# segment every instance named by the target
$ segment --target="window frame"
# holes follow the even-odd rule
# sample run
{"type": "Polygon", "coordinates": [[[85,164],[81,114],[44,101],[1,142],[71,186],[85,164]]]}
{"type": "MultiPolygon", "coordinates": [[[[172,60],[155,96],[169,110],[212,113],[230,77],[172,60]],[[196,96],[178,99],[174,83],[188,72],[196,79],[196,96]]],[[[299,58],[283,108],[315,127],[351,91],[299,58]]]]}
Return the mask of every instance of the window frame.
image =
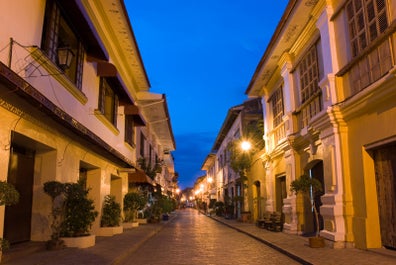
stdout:
{"type": "Polygon", "coordinates": [[[277,88],[271,96],[270,95],[269,101],[271,105],[272,109],[273,124],[273,128],[275,128],[282,123],[284,114],[284,107],[283,90],[283,86],[281,85],[278,89],[277,88]]]}
{"type": "Polygon", "coordinates": [[[82,89],[82,81],[84,57],[85,53],[84,47],[81,41],[78,41],[81,39],[74,29],[72,24],[69,20],[55,0],[49,0],[46,5],[41,45],[42,49],[52,62],[57,65],[73,84],[80,90],[82,89]],[[70,68],[59,67],[57,52],[58,48],[62,48],[67,47],[71,49],[74,54],[70,68]]]}
{"type": "Polygon", "coordinates": [[[389,20],[387,12],[387,4],[386,0],[348,0],[345,5],[345,14],[347,22],[349,37],[349,41],[351,49],[351,54],[352,58],[356,57],[380,36],[385,32],[389,25],[389,20]]]}
{"type": "Polygon", "coordinates": [[[106,79],[108,78],[101,77],[100,80],[99,89],[99,93],[98,108],[102,115],[112,124],[116,127],[117,127],[118,106],[119,104],[118,96],[115,91],[112,87],[110,82],[106,79]]]}
{"type": "Polygon", "coordinates": [[[124,141],[130,145],[130,146],[135,147],[135,126],[133,117],[129,115],[126,115],[125,118],[125,130],[124,141]]]}

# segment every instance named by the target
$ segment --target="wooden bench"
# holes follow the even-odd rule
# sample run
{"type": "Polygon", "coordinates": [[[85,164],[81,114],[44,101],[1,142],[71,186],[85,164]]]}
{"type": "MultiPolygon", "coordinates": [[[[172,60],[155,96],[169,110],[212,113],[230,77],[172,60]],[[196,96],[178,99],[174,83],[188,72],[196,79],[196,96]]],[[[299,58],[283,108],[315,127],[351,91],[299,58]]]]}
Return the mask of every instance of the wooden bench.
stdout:
{"type": "Polygon", "coordinates": [[[284,216],[284,214],[280,212],[267,212],[269,211],[265,212],[263,218],[258,220],[257,221],[257,226],[261,228],[267,229],[267,230],[279,232],[283,230],[284,216]]]}

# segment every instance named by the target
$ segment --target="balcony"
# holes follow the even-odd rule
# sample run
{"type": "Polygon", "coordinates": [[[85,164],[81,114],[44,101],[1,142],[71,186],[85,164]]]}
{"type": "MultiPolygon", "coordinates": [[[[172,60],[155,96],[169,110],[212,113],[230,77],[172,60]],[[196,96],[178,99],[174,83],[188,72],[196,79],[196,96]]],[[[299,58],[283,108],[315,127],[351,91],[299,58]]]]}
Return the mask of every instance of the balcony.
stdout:
{"type": "Polygon", "coordinates": [[[272,150],[276,148],[277,145],[283,141],[286,137],[286,132],[285,121],[283,121],[272,130],[267,133],[268,141],[268,150],[272,150]]]}
{"type": "Polygon", "coordinates": [[[396,40],[396,34],[393,33],[395,26],[389,28],[385,34],[370,45],[358,56],[350,62],[342,69],[337,74],[337,76],[342,77],[343,86],[344,88],[345,98],[351,97],[375,82],[388,73],[395,64],[392,58],[395,58],[395,53],[393,45],[396,40]]]}
{"type": "Polygon", "coordinates": [[[294,114],[296,118],[297,122],[297,130],[299,131],[308,126],[310,120],[322,110],[322,94],[320,90],[314,94],[297,109],[294,114]]]}

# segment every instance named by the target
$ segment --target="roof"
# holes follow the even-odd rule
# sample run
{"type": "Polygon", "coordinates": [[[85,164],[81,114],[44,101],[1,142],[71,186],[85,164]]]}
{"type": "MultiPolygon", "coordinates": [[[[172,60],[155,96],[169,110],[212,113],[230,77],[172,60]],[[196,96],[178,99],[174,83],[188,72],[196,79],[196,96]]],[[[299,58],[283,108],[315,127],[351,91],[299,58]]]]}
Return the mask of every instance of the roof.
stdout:
{"type": "Polygon", "coordinates": [[[267,85],[276,71],[279,70],[279,60],[288,53],[293,53],[291,49],[301,35],[302,31],[305,29],[313,15],[316,5],[322,3],[316,0],[312,1],[290,0],[276,29],[259,63],[245,92],[248,96],[253,97],[261,96],[267,85]]]}
{"type": "Polygon", "coordinates": [[[147,92],[140,92],[136,95],[138,95],[137,103],[140,108],[145,120],[149,125],[152,131],[157,138],[159,144],[163,147],[164,153],[167,153],[176,149],[175,139],[173,133],[165,94],[158,94],[147,92]]]}

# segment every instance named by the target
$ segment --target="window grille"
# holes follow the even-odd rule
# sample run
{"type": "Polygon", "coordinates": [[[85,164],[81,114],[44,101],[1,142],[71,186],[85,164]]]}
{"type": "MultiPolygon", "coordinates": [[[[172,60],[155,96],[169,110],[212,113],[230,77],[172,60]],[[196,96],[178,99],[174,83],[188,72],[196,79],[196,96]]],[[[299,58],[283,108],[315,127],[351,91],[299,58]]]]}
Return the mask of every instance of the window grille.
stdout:
{"type": "Polygon", "coordinates": [[[385,0],[349,0],[346,5],[346,10],[352,53],[352,57],[359,55],[362,51],[382,33],[388,28],[388,21],[386,11],[386,5],[385,0]]]}
{"type": "Polygon", "coordinates": [[[278,126],[282,121],[282,118],[284,114],[283,95],[282,91],[282,87],[281,87],[277,89],[269,99],[271,103],[273,115],[273,126],[274,128],[278,126]]]}

